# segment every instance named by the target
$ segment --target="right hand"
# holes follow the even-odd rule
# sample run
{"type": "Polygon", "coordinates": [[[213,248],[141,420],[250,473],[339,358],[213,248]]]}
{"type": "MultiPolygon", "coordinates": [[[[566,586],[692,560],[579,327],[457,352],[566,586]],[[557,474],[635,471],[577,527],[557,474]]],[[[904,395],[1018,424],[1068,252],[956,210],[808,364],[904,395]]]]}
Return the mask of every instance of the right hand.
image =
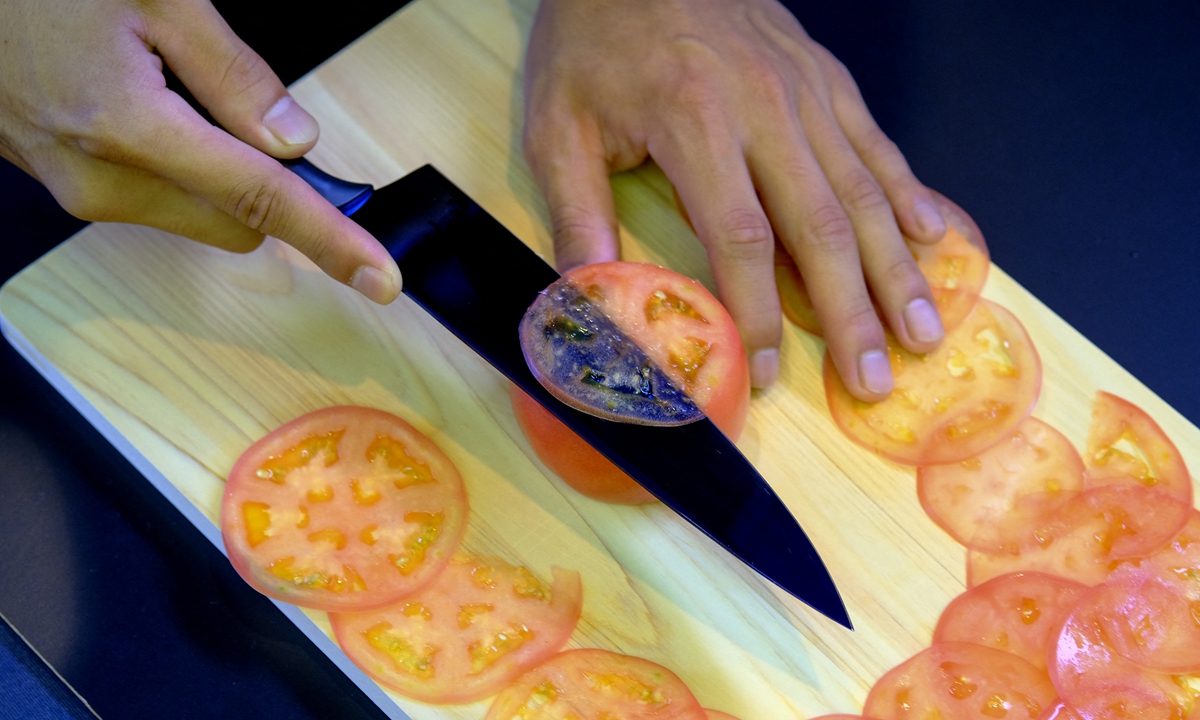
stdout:
{"type": "Polygon", "coordinates": [[[298,248],[334,279],[350,285],[377,303],[390,303],[400,292],[400,272],[385,248],[274,159],[300,157],[317,143],[318,123],[296,103],[266,63],[233,33],[208,0],[5,0],[0,5],[0,154],[42,182],[67,211],[83,220],[125,222],[151,226],[235,252],[253,251],[268,233],[298,248]],[[211,125],[165,85],[164,62],[227,131],[211,125]]]}

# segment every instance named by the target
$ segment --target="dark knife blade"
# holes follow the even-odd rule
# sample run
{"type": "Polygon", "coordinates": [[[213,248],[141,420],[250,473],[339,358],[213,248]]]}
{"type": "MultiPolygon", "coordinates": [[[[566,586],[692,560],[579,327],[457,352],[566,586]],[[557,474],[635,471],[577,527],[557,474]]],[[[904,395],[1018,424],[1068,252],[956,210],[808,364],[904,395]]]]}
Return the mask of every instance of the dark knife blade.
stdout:
{"type": "Polygon", "coordinates": [[[321,192],[322,186],[337,188],[336,204],[362,206],[353,218],[383,244],[397,261],[404,279],[404,291],[453,333],[651,493],[760,574],[831,619],[852,629],[848,613],[822,560],[786,506],[730,440],[708,419],[676,427],[654,427],[610,422],[572,409],[551,396],[531,374],[520,349],[517,327],[536,295],[560,275],[432,166],[425,166],[381,189],[367,203],[363,197],[371,186],[357,186],[331,178],[303,160],[290,167],[321,192]]]}

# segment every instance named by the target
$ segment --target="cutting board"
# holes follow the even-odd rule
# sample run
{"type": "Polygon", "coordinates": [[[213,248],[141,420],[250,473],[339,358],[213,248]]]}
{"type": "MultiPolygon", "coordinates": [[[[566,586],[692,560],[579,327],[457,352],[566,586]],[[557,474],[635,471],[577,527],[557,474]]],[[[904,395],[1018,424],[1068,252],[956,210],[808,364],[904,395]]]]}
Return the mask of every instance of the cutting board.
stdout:
{"type": "MultiPolygon", "coordinates": [[[[397,413],[434,439],[457,464],[467,484],[472,510],[464,547],[527,565],[545,578],[554,565],[580,570],[585,588],[584,614],[570,646],[607,648],[648,658],[676,670],[705,705],[756,720],[858,711],[876,677],[928,644],[940,609],[964,588],[965,551],[928,520],[917,502],[913,470],[883,461],[843,438],[830,419],[819,374],[824,343],[788,325],[784,333],[780,381],[755,397],[741,447],[805,527],[838,583],[857,630],[850,633],[771,586],[663,507],[611,507],[578,496],[538,462],[514,422],[504,379],[406,298],[380,308],[330,280],[292,249],[271,239],[250,255],[233,255],[142,227],[93,224],[16,277],[0,291],[3,330],[12,343],[216,544],[222,481],[241,452],[269,430],[305,412],[333,404],[362,404],[397,413]]],[[[322,123],[322,140],[309,158],[340,177],[383,185],[430,161],[544,258],[553,252],[545,208],[520,153],[522,49],[537,0],[418,0],[298,83],[292,92],[322,123]]],[[[1143,406],[1172,436],[1193,468],[1200,467],[1200,432],[996,267],[983,294],[1013,310],[1026,325],[1043,359],[1046,379],[1035,413],[1083,446],[1096,389],[1114,392],[1143,406]]],[[[658,169],[649,166],[614,177],[624,258],[663,264],[714,287],[701,247],[674,207],[670,185],[658,169]]],[[[427,706],[383,691],[349,664],[330,640],[326,615],[284,605],[285,612],[391,715],[418,719],[481,718],[487,703],[452,707],[427,706]]]]}

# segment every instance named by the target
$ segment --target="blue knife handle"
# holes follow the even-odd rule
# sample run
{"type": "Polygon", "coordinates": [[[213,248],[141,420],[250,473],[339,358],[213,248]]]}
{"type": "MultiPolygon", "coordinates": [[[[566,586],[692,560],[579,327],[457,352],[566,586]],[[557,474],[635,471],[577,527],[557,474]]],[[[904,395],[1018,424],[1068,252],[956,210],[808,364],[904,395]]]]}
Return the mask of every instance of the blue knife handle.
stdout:
{"type": "Polygon", "coordinates": [[[375,191],[371,185],[348,182],[326,173],[302,157],[294,160],[281,160],[282,164],[302,179],[346,216],[352,215],[366,203],[375,191]]]}

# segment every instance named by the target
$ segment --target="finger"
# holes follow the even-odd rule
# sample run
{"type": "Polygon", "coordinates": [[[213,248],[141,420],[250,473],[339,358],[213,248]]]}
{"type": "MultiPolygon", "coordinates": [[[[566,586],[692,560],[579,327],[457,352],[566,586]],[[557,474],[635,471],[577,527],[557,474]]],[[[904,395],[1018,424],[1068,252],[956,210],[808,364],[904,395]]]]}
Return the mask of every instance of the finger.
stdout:
{"type": "Polygon", "coordinates": [[[47,174],[47,186],[60,204],[72,215],[91,222],[128,222],[156,228],[229,251],[243,253],[252,251],[261,244],[264,235],[247,227],[211,204],[146,171],[74,154],[62,156],[60,162],[70,163],[68,168],[60,165],[47,174]]]}
{"type": "Polygon", "coordinates": [[[151,22],[149,40],[157,49],[173,72],[220,124],[244,142],[274,157],[293,158],[301,156],[313,147],[319,134],[317,122],[290,96],[280,80],[263,59],[239,38],[208,1],[171,0],[153,5],[157,18],[151,22]]]}
{"type": "Polygon", "coordinates": [[[928,284],[900,233],[889,199],[842,132],[841,128],[818,102],[800,102],[801,119],[814,154],[841,205],[846,211],[857,239],[862,268],[869,287],[893,333],[902,346],[913,352],[924,353],[933,350],[945,334],[928,284]]]}
{"type": "Polygon", "coordinates": [[[619,259],[619,237],[614,200],[602,138],[594,123],[563,112],[557,118],[545,115],[527,120],[524,146],[527,159],[547,202],[555,249],[555,266],[562,273],[583,265],[619,259]]]}
{"type": "Polygon", "coordinates": [[[765,123],[748,150],[748,159],[764,205],[781,240],[800,268],[829,345],[829,351],[848,391],[860,400],[873,401],[881,399],[891,392],[893,383],[886,348],[885,334],[867,290],[857,240],[850,221],[797,124],[782,121],[765,123]]]}
{"type": "Polygon", "coordinates": [[[145,168],[210,203],[253,230],[269,234],[294,246],[333,278],[351,286],[375,302],[385,304],[395,299],[401,287],[399,270],[387,251],[367,232],[339,212],[306,183],[272,159],[201,119],[181,98],[164,90],[151,101],[155,119],[144,128],[135,130],[135,140],[121,149],[131,165],[145,168]]]}
{"type": "Polygon", "coordinates": [[[762,388],[773,384],[779,373],[779,346],[782,335],[782,316],[774,278],[774,234],[757,196],[739,144],[720,123],[704,125],[677,125],[675,131],[651,144],[650,152],[674,185],[689,218],[706,249],[722,301],[737,325],[747,352],[752,386],[762,388]]]}
{"type": "Polygon", "coordinates": [[[844,134],[859,157],[879,183],[888,199],[900,228],[907,237],[919,242],[934,243],[945,234],[947,226],[930,192],[915,176],[900,150],[878,126],[869,112],[855,83],[843,66],[838,62],[831,94],[831,105],[834,115],[844,134]]]}

